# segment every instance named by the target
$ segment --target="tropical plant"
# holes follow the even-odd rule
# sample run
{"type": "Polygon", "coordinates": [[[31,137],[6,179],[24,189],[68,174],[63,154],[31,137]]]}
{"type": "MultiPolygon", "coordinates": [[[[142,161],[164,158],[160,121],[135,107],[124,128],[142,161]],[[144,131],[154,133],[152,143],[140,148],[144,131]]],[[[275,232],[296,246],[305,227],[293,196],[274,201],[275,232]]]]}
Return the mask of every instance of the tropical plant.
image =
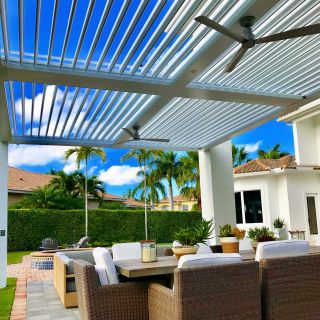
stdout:
{"type": "Polygon", "coordinates": [[[246,231],[238,228],[237,227],[233,227],[229,224],[224,224],[226,225],[219,226],[219,237],[223,238],[226,237],[236,237],[237,240],[241,240],[244,238],[246,231]]]}
{"type": "Polygon", "coordinates": [[[43,187],[39,187],[33,190],[30,194],[25,197],[20,201],[9,207],[11,208],[38,209],[36,208],[49,209],[58,209],[62,210],[71,209],[80,209],[83,204],[82,200],[78,198],[74,198],[69,194],[67,194],[49,185],[43,187]]]}
{"type": "MultiPolygon", "coordinates": [[[[147,192],[147,168],[150,164],[156,152],[157,151],[151,151],[143,149],[133,149],[121,157],[121,162],[126,161],[131,159],[135,159],[138,163],[139,166],[143,171],[144,180],[143,178],[144,187],[144,193],[146,196],[147,192]]],[[[148,239],[148,226],[147,205],[147,198],[145,195],[144,199],[145,207],[145,237],[147,241],[148,239]]]]}
{"type": "Polygon", "coordinates": [[[124,204],[120,202],[104,201],[105,202],[101,202],[99,206],[99,209],[116,210],[124,210],[129,209],[124,204]]]}
{"type": "Polygon", "coordinates": [[[139,192],[140,194],[138,198],[140,201],[144,201],[145,199],[151,204],[152,208],[156,202],[157,203],[161,200],[160,195],[165,198],[167,196],[165,187],[162,182],[157,179],[156,178],[154,173],[152,172],[148,173],[146,171],[146,175],[143,170],[140,170],[136,175],[143,178],[145,174],[146,183],[146,190],[145,187],[144,179],[135,187],[132,191],[133,196],[136,197],[139,192]]]}
{"type": "Polygon", "coordinates": [[[232,144],[232,153],[233,167],[236,167],[241,165],[246,162],[250,161],[249,157],[249,153],[246,151],[244,146],[239,146],[237,147],[236,145],[232,144]]]}
{"type": "Polygon", "coordinates": [[[126,190],[123,194],[123,198],[124,197],[128,199],[131,199],[136,200],[135,196],[133,192],[133,189],[129,188],[128,187],[127,192],[126,190]]]}
{"type": "Polygon", "coordinates": [[[197,244],[198,243],[204,243],[211,238],[214,228],[214,224],[213,220],[205,220],[203,219],[193,227],[192,228],[186,227],[188,228],[180,228],[175,234],[175,239],[183,246],[193,246],[197,244]]]}
{"type": "MultiPolygon", "coordinates": [[[[69,175],[62,171],[52,172],[56,176],[50,181],[49,185],[53,186],[56,189],[64,192],[69,194],[74,197],[83,197],[85,193],[85,175],[81,171],[77,170],[70,174],[69,175]]],[[[87,179],[88,193],[95,198],[101,199],[101,194],[105,192],[105,189],[102,181],[98,180],[97,176],[93,176],[87,179]]]]}
{"type": "Polygon", "coordinates": [[[276,240],[274,234],[269,228],[264,226],[265,227],[258,228],[260,227],[250,228],[248,231],[248,236],[251,240],[259,242],[270,241],[276,240]]]}
{"type": "Polygon", "coordinates": [[[284,226],[284,219],[282,219],[279,217],[277,218],[273,221],[274,228],[283,228],[284,226]]]}
{"type": "Polygon", "coordinates": [[[200,180],[199,157],[198,152],[193,151],[189,151],[185,155],[180,157],[180,161],[179,172],[177,179],[177,184],[180,189],[180,194],[183,198],[190,199],[195,199],[197,202],[197,210],[201,210],[201,199],[200,180]]]}
{"type": "Polygon", "coordinates": [[[69,159],[71,155],[75,154],[76,156],[76,162],[79,170],[81,162],[85,161],[85,191],[84,189],[85,207],[85,220],[86,218],[85,227],[85,234],[87,237],[88,233],[88,196],[87,198],[88,192],[88,159],[96,157],[100,158],[104,163],[106,160],[106,155],[102,148],[90,147],[75,147],[77,148],[72,148],[67,150],[65,153],[65,160],[69,159]]]}
{"type": "Polygon", "coordinates": [[[171,151],[166,152],[162,151],[159,151],[151,163],[153,168],[153,173],[157,179],[162,180],[160,179],[165,179],[168,183],[168,193],[170,210],[174,211],[173,200],[173,181],[177,181],[179,175],[181,163],[178,158],[178,153],[171,151]]]}
{"type": "Polygon", "coordinates": [[[284,156],[289,155],[289,153],[285,151],[280,151],[280,144],[276,144],[273,148],[269,148],[268,146],[267,150],[260,149],[257,151],[259,160],[260,159],[278,159],[284,156]]]}

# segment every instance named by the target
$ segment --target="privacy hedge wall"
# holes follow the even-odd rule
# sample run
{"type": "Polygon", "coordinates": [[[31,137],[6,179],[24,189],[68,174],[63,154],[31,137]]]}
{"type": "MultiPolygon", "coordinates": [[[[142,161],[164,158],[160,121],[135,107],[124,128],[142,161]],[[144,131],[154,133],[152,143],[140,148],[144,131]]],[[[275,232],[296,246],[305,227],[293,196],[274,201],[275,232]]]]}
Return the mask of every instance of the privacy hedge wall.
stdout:
{"type": "MultiPolygon", "coordinates": [[[[57,239],[61,245],[73,243],[83,236],[85,227],[85,214],[83,210],[59,210],[37,209],[10,209],[8,215],[8,250],[36,250],[42,239],[48,237],[57,239]]],[[[89,230],[90,242],[95,246],[108,246],[115,242],[138,241],[144,238],[144,211],[136,210],[131,211],[127,210],[98,210],[89,210],[89,230]]],[[[174,232],[181,227],[192,226],[201,219],[201,213],[197,212],[191,212],[149,211],[148,216],[149,238],[155,239],[158,243],[169,242],[173,241],[174,232]]]]}

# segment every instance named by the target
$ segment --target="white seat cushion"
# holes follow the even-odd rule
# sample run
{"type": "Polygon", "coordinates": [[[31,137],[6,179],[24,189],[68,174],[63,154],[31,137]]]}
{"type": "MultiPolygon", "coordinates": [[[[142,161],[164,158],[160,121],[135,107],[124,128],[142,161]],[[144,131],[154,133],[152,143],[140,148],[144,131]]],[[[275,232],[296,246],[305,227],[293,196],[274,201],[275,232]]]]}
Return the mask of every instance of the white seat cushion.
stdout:
{"type": "Polygon", "coordinates": [[[282,241],[271,241],[259,243],[257,247],[255,259],[256,261],[260,261],[262,259],[278,258],[283,257],[287,257],[307,255],[309,250],[309,242],[305,240],[284,240],[282,241]]]}
{"type": "Polygon", "coordinates": [[[119,282],[115,266],[110,253],[109,252],[106,248],[102,248],[98,247],[98,248],[93,249],[93,256],[97,267],[101,267],[105,268],[109,284],[118,284],[119,282]]]}
{"type": "Polygon", "coordinates": [[[100,267],[95,265],[95,269],[99,277],[100,284],[103,285],[108,285],[109,283],[109,282],[106,272],[106,268],[104,267],[100,267]]]}
{"type": "Polygon", "coordinates": [[[212,253],[212,252],[211,248],[208,245],[201,243],[196,244],[198,245],[197,255],[198,254],[207,254],[212,253]]]}
{"type": "Polygon", "coordinates": [[[136,259],[141,259],[141,246],[139,242],[133,242],[131,243],[121,243],[115,244],[112,246],[113,260],[117,261],[121,260],[136,259]]]}
{"type": "Polygon", "coordinates": [[[241,258],[240,254],[234,253],[225,254],[221,253],[211,253],[207,254],[195,254],[185,255],[183,256],[179,259],[178,268],[189,268],[203,266],[217,265],[226,264],[240,263],[242,260],[242,256],[241,258]]]}

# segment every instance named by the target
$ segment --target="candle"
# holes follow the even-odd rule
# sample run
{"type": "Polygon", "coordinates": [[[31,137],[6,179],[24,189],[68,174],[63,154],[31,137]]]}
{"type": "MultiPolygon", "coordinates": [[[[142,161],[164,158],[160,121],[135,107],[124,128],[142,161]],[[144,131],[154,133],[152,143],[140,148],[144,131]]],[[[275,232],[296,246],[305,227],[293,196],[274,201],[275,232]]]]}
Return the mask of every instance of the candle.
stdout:
{"type": "Polygon", "coordinates": [[[156,242],[154,241],[141,241],[141,261],[144,262],[152,262],[157,261],[156,250],[156,242]]]}

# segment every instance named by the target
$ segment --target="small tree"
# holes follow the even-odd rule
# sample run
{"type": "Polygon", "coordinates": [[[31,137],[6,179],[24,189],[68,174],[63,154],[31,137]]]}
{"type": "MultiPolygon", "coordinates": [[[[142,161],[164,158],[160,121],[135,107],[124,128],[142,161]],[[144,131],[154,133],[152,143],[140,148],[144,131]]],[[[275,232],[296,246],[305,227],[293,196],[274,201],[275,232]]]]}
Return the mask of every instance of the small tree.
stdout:
{"type": "Polygon", "coordinates": [[[269,148],[268,146],[267,150],[259,149],[258,152],[258,158],[261,159],[277,159],[290,154],[286,151],[280,151],[280,144],[278,143],[273,148],[269,148]]]}
{"type": "Polygon", "coordinates": [[[65,157],[66,161],[71,155],[75,154],[76,156],[76,162],[79,169],[80,165],[83,160],[85,163],[85,189],[84,193],[85,203],[85,234],[87,237],[88,233],[88,201],[87,197],[88,191],[88,161],[90,158],[99,157],[104,163],[106,160],[106,155],[102,148],[88,147],[75,147],[77,148],[72,148],[66,151],[65,153],[65,157]]]}

